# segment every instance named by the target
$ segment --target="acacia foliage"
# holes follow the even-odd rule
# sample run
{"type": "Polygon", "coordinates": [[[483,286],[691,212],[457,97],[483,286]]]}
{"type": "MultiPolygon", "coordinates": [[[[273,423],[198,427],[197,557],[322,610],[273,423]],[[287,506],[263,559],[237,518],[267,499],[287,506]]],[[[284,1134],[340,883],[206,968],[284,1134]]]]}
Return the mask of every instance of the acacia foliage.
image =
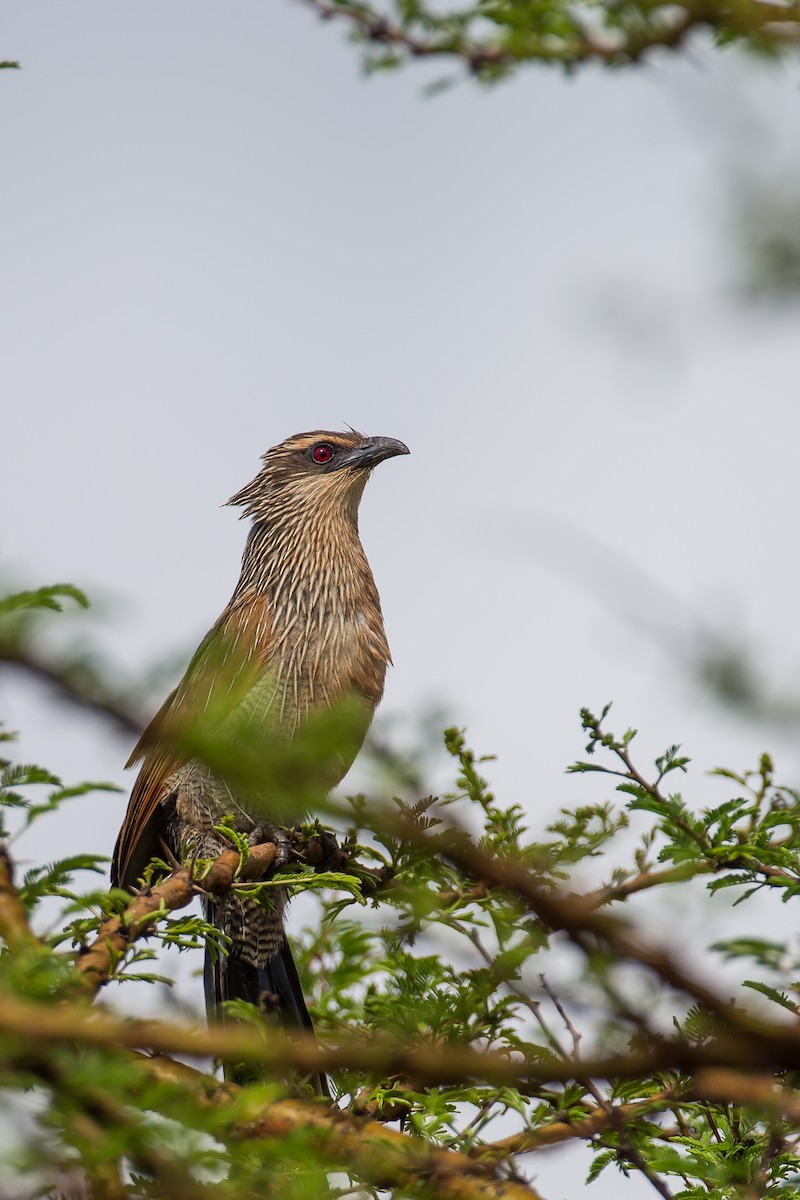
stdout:
{"type": "MultiPolygon", "coordinates": [[[[460,730],[444,732],[455,780],[447,795],[423,795],[413,763],[395,771],[398,793],[317,800],[318,812],[295,836],[295,862],[269,875],[232,831],[226,861],[154,864],[147,888],[136,899],[105,886],[106,846],[22,869],[13,860],[19,833],[105,784],[66,785],[44,767],[14,762],[14,736],[6,732],[0,779],[0,1101],[7,1118],[2,1151],[5,1192],[14,1196],[201,1197],[392,1195],[531,1200],[539,1157],[547,1148],[584,1142],[592,1154],[588,1178],[621,1173],[614,1186],[640,1175],[663,1197],[795,1196],[800,1172],[799,1011],[795,940],[779,936],[800,889],[799,795],[776,785],[767,755],[751,773],[716,772],[726,797],[711,807],[692,801],[696,780],[683,792],[689,761],[673,745],[647,771],[634,759],[635,732],[611,733],[607,710],[581,713],[587,755],[572,766],[588,801],[540,829],[529,828],[525,784],[509,805],[493,795],[460,730]],[[158,960],[162,945],[196,950],[214,931],[185,906],[198,891],[246,887],[266,902],[275,883],[315,894],[317,909],[296,947],[320,1041],[288,1039],[256,1010],[237,1004],[233,1023],[207,1031],[194,1015],[148,1021],[124,1015],[130,979],[166,986],[158,960]],[[251,1065],[252,1081],[244,1087],[222,1082],[202,1056],[251,1065]],[[328,1071],[337,1100],[334,1108],[313,1097],[301,1079],[318,1068],[328,1071]],[[333,865],[320,861],[319,819],[337,830],[344,855],[333,865]],[[728,936],[709,945],[704,932],[729,896],[736,900],[728,936]]],[[[43,650],[41,613],[85,598],[63,586],[15,595],[1,603],[0,663],[31,671],[100,716],[124,721],[122,693],[97,672],[43,650]]],[[[189,742],[218,771],[226,768],[214,739],[194,729],[189,742]]],[[[243,746],[239,768],[259,772],[253,747],[243,746]]]]}
{"type": "Polygon", "coordinates": [[[680,50],[697,30],[709,31],[717,48],[739,45],[763,55],[776,56],[797,52],[800,9],[795,2],[760,0],[537,0],[461,0],[447,5],[417,0],[306,0],[323,20],[344,22],[354,40],[363,47],[365,66],[371,71],[393,69],[415,60],[440,60],[461,64],[481,82],[495,82],[527,64],[558,66],[572,72],[592,62],[615,68],[635,65],[660,50],[680,50]]]}

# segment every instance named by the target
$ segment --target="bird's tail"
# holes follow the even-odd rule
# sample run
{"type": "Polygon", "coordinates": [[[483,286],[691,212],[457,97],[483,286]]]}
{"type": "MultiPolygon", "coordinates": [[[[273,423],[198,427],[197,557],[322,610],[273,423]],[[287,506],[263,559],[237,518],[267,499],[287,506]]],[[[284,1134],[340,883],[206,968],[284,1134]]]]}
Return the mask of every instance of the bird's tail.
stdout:
{"type": "MultiPolygon", "coordinates": [[[[267,1019],[277,1019],[288,1035],[299,1032],[313,1035],[313,1024],[306,1004],[297,970],[288,941],[284,937],[278,951],[262,966],[252,966],[234,954],[213,956],[206,950],[204,968],[206,1008],[209,1022],[226,1021],[225,1010],[221,1007],[226,1001],[241,1000],[253,1004],[262,1011],[267,1019]]],[[[320,1072],[308,1078],[317,1094],[330,1099],[330,1092],[327,1077],[320,1072]]],[[[236,1082],[245,1083],[257,1077],[257,1071],[237,1065],[230,1074],[236,1082]]]]}

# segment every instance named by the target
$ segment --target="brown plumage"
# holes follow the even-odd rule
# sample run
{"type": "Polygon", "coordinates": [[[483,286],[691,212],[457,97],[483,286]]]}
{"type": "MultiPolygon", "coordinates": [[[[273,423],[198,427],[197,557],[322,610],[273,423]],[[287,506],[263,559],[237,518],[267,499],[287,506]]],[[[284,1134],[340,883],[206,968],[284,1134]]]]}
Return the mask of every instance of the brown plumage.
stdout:
{"type": "MultiPolygon", "coordinates": [[[[206,857],[220,853],[226,843],[211,827],[231,815],[237,829],[259,839],[269,825],[270,782],[267,778],[258,805],[236,796],[196,758],[188,760],[176,749],[172,733],[204,713],[222,736],[243,726],[291,738],[306,715],[352,696],[363,708],[363,738],[382,693],[389,658],[378,593],[358,535],[358,505],[371,469],[388,457],[409,452],[400,441],[348,433],[314,432],[293,436],[264,454],[262,470],[229,503],[242,506],[253,522],[244,553],[240,578],[229,604],[201,644],[184,677],[148,727],[127,764],[143,761],[113,855],[112,882],[121,887],[133,887],[164,839],[176,854],[187,844],[206,857]]],[[[207,1000],[212,1011],[220,1000],[239,997],[256,1002],[266,993],[278,996],[285,1021],[306,1026],[309,1021],[283,931],[283,895],[272,890],[273,908],[235,897],[213,909],[213,917],[232,940],[228,960],[207,969],[207,1000]]],[[[358,738],[323,764],[324,786],[334,787],[347,771],[358,748],[358,738]]]]}

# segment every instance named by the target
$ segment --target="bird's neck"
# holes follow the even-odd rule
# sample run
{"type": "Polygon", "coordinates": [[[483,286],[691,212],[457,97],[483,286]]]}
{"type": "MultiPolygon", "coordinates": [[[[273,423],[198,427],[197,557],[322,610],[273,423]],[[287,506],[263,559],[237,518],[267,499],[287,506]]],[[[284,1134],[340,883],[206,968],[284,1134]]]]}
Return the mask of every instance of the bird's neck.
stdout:
{"type": "Polygon", "coordinates": [[[241,575],[235,594],[254,593],[266,599],[274,618],[294,619],[311,614],[312,610],[335,608],[342,610],[362,608],[365,602],[379,606],[375,585],[358,533],[356,514],[348,512],[300,511],[290,520],[257,519],[250,530],[243,557],[241,575]]]}
{"type": "Polygon", "coordinates": [[[293,727],[305,712],[346,695],[359,696],[370,714],[380,699],[390,654],[385,636],[379,596],[359,538],[355,517],[339,511],[329,514],[313,510],[292,521],[259,520],[252,526],[243,558],[242,575],[227,612],[246,611],[254,617],[248,624],[254,643],[259,643],[271,677],[267,699],[254,688],[254,702],[293,727]]]}

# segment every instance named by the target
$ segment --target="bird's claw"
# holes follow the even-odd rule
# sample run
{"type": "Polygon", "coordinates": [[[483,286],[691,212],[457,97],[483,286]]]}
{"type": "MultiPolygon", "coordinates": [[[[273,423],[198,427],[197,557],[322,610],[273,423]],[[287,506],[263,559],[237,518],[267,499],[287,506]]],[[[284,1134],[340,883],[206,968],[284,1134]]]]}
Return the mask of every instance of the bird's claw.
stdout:
{"type": "Polygon", "coordinates": [[[291,844],[291,833],[270,823],[258,823],[248,836],[248,841],[251,847],[267,843],[273,844],[276,849],[276,857],[274,868],[277,869],[288,864],[290,860],[291,844]]]}
{"type": "Polygon", "coordinates": [[[340,847],[334,834],[327,829],[319,829],[316,836],[321,845],[322,860],[316,869],[332,871],[341,870],[346,866],[348,859],[346,852],[340,847]]]}

